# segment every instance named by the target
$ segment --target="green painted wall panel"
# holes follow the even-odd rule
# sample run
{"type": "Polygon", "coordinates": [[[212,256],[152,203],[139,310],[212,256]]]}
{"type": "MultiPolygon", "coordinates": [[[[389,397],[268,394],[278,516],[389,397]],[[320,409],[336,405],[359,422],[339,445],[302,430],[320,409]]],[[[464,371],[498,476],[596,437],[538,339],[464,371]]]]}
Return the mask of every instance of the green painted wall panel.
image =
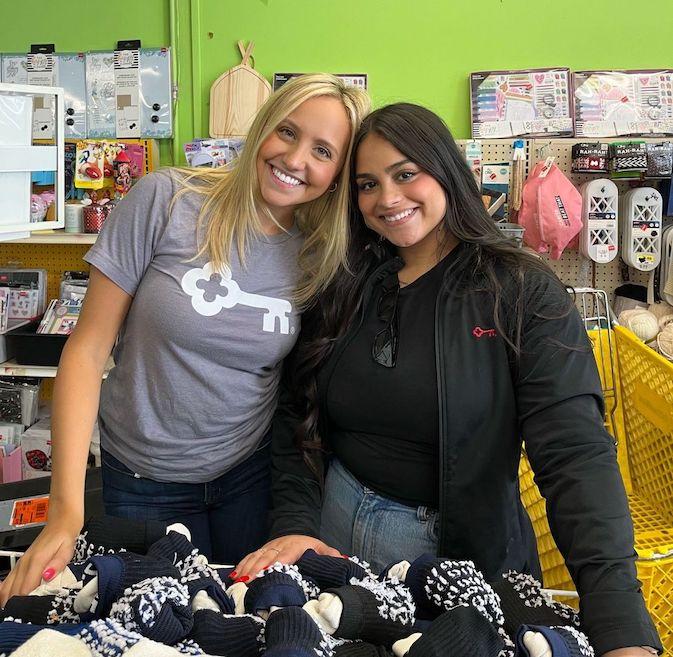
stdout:
{"type": "MultiPolygon", "coordinates": [[[[457,137],[469,137],[468,75],[471,70],[564,65],[575,69],[673,67],[673,1],[655,0],[638,4],[628,0],[567,0],[563,3],[523,0],[482,0],[476,3],[459,0],[175,0],[177,34],[176,49],[179,87],[177,149],[194,136],[207,136],[209,88],[213,81],[226,69],[240,63],[236,40],[254,40],[257,69],[270,79],[274,71],[302,71],[367,72],[370,76],[370,90],[376,105],[403,99],[428,105],[445,118],[457,137]]],[[[55,42],[60,51],[112,48],[118,39],[138,37],[148,46],[167,45],[170,39],[170,0],[120,0],[104,6],[78,0],[34,0],[30,2],[0,1],[0,51],[23,51],[33,42],[55,42]]],[[[170,144],[162,145],[162,160],[170,162],[170,144]]]]}
{"type": "MultiPolygon", "coordinates": [[[[474,70],[547,66],[568,66],[572,68],[636,68],[673,66],[673,1],[655,0],[638,4],[628,0],[567,0],[555,4],[546,0],[482,0],[478,2],[451,0],[191,0],[200,4],[202,30],[195,46],[201,50],[203,75],[201,91],[205,100],[211,82],[227,68],[239,63],[236,39],[254,40],[257,68],[268,78],[276,71],[369,72],[370,90],[376,105],[403,99],[428,105],[445,118],[457,137],[469,137],[469,103],[467,75],[474,70]],[[647,16],[637,16],[639,9],[648,11],[647,16]]],[[[203,126],[207,126],[207,107],[204,102],[203,126]]]]}
{"type": "Polygon", "coordinates": [[[118,0],[108,3],[98,3],[82,0],[0,0],[0,52],[27,52],[31,43],[55,43],[58,52],[113,49],[117,41],[123,39],[140,38],[145,46],[154,47],[167,45],[169,36],[169,13],[167,0],[118,0]]]}

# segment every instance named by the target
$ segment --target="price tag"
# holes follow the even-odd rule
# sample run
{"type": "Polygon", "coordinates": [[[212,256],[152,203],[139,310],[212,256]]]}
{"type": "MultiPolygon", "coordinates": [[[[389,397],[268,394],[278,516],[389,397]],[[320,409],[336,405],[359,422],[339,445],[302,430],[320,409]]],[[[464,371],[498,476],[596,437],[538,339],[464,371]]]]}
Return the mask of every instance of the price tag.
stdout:
{"type": "Polygon", "coordinates": [[[19,527],[32,524],[43,523],[47,522],[49,501],[49,496],[34,498],[14,501],[10,524],[15,527],[19,527]]]}

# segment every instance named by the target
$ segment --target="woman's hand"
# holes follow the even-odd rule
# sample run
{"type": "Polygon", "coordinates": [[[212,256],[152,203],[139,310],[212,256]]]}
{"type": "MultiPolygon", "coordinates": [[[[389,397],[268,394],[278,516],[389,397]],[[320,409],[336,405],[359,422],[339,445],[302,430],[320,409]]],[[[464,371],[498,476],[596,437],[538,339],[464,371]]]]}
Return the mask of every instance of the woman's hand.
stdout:
{"type": "Polygon", "coordinates": [[[0,606],[4,607],[9,598],[16,595],[25,595],[39,586],[42,578],[48,581],[65,568],[72,558],[75,544],[82,522],[49,522],[0,586],[0,606]]]}
{"type": "Polygon", "coordinates": [[[255,577],[257,573],[275,562],[280,562],[284,564],[293,564],[301,557],[306,550],[312,549],[318,554],[338,557],[342,556],[340,552],[316,538],[303,535],[287,535],[269,541],[258,550],[249,554],[240,561],[230,576],[233,580],[245,582],[255,577]]]}

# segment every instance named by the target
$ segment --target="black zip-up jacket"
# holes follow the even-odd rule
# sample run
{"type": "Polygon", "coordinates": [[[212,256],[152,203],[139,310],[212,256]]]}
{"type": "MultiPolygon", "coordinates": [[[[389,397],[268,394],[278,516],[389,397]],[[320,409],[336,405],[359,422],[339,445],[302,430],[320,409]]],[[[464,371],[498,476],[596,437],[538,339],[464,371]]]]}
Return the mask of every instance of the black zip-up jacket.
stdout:
{"type": "MultiPolygon", "coordinates": [[[[534,533],[519,496],[518,467],[523,439],[539,487],[546,500],[550,527],[579,593],[581,620],[598,656],[615,648],[642,645],[663,649],[644,604],[636,575],[632,525],[613,440],[603,426],[603,398],[596,365],[586,331],[562,284],[554,276],[531,270],[526,275],[523,290],[523,319],[520,357],[514,358],[504,339],[495,332],[493,296],[474,285],[476,247],[461,243],[462,252],[447,269],[437,301],[435,317],[436,370],[439,401],[439,519],[438,556],[456,559],[472,559],[490,581],[510,569],[540,575],[534,533]]],[[[295,446],[296,419],[288,391],[283,391],[273,427],[273,536],[303,534],[319,537],[321,487],[295,446]]],[[[341,354],[362,321],[362,312],[346,335],[338,341],[318,377],[322,437],[329,447],[329,428],[325,411],[325,390],[341,354]]],[[[402,265],[397,258],[377,268],[364,286],[363,309],[369,301],[378,282],[402,265]]],[[[519,292],[511,274],[501,268],[506,312],[503,321],[508,323],[519,292]]]]}

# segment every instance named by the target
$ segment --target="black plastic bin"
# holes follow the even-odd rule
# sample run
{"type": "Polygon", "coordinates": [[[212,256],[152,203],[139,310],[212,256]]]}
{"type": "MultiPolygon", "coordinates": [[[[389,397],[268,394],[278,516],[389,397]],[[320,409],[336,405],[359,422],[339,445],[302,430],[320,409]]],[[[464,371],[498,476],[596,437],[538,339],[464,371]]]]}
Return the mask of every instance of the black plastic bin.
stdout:
{"type": "Polygon", "coordinates": [[[17,364],[22,365],[51,366],[57,366],[64,346],[69,336],[57,334],[40,334],[36,333],[40,321],[35,321],[9,331],[5,334],[9,348],[13,354],[17,364]]]}

